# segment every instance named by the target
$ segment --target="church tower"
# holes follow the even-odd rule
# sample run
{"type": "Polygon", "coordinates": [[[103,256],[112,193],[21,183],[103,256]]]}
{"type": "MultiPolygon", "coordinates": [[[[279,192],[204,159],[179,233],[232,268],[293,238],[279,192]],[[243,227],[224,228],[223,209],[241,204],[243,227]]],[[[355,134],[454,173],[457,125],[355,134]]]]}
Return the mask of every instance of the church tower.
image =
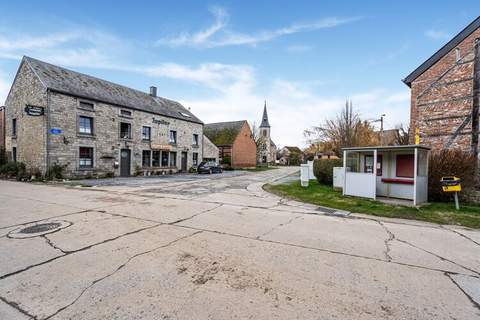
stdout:
{"type": "Polygon", "coordinates": [[[271,128],[269,123],[266,104],[266,101],[265,101],[262,119],[261,125],[259,127],[259,132],[260,136],[259,138],[261,142],[260,144],[260,150],[259,154],[260,156],[259,163],[267,164],[273,161],[272,154],[271,145],[272,145],[270,132],[271,128]]]}

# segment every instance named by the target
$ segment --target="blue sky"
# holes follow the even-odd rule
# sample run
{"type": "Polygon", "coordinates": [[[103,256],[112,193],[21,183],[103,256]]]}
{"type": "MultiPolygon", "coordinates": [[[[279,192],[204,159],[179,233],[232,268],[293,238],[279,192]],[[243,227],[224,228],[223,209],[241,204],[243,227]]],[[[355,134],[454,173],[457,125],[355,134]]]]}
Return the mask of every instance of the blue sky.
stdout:
{"type": "Polygon", "coordinates": [[[461,6],[455,1],[266,1],[208,1],[172,1],[131,2],[113,1],[3,1],[0,5],[2,16],[0,23],[0,102],[4,101],[22,56],[27,55],[138,89],[147,91],[150,85],[157,85],[159,95],[182,102],[206,123],[242,119],[259,122],[265,99],[268,105],[273,138],[278,145],[304,145],[303,130],[333,116],[341,109],[348,98],[365,119],[372,119],[385,112],[387,128],[409,121],[409,91],[401,80],[480,14],[480,1],[463,1],[461,6]]]}

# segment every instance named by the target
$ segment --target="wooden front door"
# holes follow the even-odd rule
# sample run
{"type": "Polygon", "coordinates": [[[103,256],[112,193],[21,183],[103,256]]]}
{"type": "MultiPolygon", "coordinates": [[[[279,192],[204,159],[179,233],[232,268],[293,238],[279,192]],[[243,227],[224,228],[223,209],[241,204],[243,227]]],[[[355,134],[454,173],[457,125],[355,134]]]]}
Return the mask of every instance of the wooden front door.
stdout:
{"type": "Polygon", "coordinates": [[[187,159],[188,153],[186,152],[182,152],[181,155],[181,170],[182,172],[186,172],[187,170],[187,159]]]}
{"type": "Polygon", "coordinates": [[[130,176],[131,156],[131,150],[127,149],[121,149],[120,156],[120,174],[123,178],[124,177],[130,176]]]}

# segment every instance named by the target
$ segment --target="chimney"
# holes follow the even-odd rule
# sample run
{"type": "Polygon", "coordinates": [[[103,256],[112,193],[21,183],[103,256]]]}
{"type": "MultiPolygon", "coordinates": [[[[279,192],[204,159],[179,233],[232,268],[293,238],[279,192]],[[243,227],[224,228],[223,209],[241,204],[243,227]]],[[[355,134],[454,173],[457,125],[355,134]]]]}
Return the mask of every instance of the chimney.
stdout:
{"type": "Polygon", "coordinates": [[[150,86],[150,96],[155,97],[157,97],[157,87],[153,86],[150,86]]]}

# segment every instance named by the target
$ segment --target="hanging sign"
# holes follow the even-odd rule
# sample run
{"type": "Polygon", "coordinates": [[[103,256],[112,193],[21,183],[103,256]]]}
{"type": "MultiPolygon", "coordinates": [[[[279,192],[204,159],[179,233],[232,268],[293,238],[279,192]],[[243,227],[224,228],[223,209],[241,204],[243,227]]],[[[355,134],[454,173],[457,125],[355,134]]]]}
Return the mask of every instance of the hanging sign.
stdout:
{"type": "Polygon", "coordinates": [[[48,131],[52,134],[56,134],[55,135],[63,133],[63,130],[59,128],[52,128],[48,131]]]}
{"type": "Polygon", "coordinates": [[[40,116],[44,115],[44,107],[28,105],[26,105],[24,111],[30,116],[40,116]]]}

